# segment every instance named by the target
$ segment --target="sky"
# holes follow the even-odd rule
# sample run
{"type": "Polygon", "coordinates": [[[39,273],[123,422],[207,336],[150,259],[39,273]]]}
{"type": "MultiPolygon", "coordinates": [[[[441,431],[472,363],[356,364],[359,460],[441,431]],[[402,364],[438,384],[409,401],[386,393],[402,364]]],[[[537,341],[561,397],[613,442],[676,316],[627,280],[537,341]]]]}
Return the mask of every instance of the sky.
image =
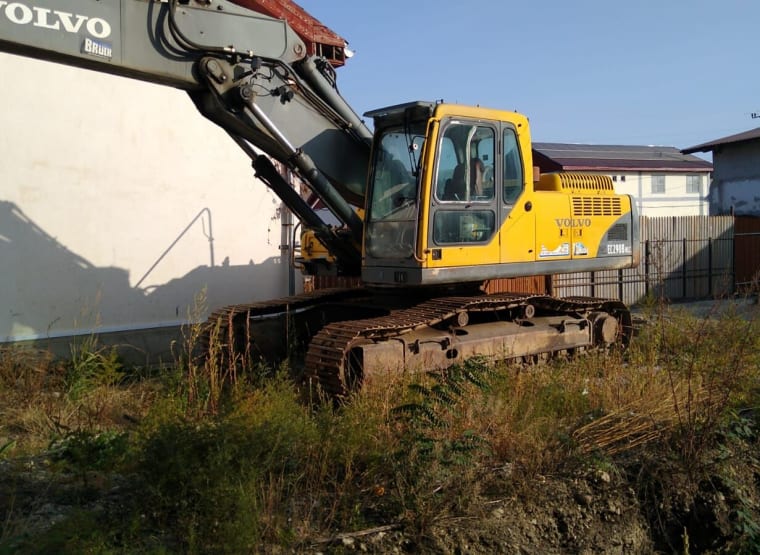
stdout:
{"type": "Polygon", "coordinates": [[[751,119],[751,112],[760,113],[760,0],[539,0],[517,2],[510,0],[384,0],[378,3],[353,0],[296,0],[303,8],[348,41],[354,56],[337,72],[340,92],[361,116],[367,110],[413,100],[435,100],[513,110],[530,117],[533,141],[608,144],[660,145],[684,148],[760,126],[760,119],[751,119]]]}

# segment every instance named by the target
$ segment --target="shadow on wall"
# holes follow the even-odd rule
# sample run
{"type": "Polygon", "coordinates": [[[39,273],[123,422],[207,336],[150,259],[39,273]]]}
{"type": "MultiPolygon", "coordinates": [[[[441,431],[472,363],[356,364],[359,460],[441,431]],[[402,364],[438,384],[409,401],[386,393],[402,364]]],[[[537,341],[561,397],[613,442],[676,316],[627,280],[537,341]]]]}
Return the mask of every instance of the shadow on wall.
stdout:
{"type": "MultiPolygon", "coordinates": [[[[241,266],[199,266],[185,275],[161,285],[145,289],[130,286],[128,269],[113,267],[97,267],[59,243],[26,216],[15,203],[0,201],[0,311],[0,342],[63,336],[93,332],[106,332],[137,327],[175,326],[188,320],[188,316],[195,313],[195,298],[201,291],[206,290],[206,307],[212,309],[231,304],[258,300],[282,295],[286,273],[280,258],[270,258],[261,263],[241,266]]],[[[205,318],[207,311],[202,311],[197,317],[205,318]]]]}

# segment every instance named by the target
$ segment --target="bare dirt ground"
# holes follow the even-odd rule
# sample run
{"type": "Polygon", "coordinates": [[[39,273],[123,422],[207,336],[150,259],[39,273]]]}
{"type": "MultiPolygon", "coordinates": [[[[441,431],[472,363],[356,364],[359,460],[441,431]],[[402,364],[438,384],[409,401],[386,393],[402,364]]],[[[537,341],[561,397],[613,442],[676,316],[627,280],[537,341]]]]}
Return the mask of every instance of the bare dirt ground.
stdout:
{"type": "MultiPolygon", "coordinates": [[[[262,545],[253,550],[258,553],[427,553],[484,555],[495,554],[558,554],[755,553],[755,534],[743,537],[737,531],[737,520],[745,517],[751,533],[760,496],[757,488],[760,477],[755,448],[737,455],[732,465],[734,481],[727,483],[724,470],[697,485],[677,487],[645,471],[640,461],[629,459],[608,470],[583,468],[556,476],[534,476],[527,490],[508,493],[509,469],[495,469],[482,486],[488,491],[473,494],[476,499],[468,516],[436,517],[422,528],[398,521],[371,529],[341,533],[321,538],[307,538],[294,546],[262,545]]],[[[21,515],[27,540],[82,511],[97,519],[120,519],[135,496],[140,496],[129,477],[92,472],[85,476],[58,471],[49,460],[37,457],[0,463],[0,514],[6,514],[6,527],[13,516],[21,515]]],[[[27,553],[26,547],[18,551],[0,542],[0,553],[27,553]]],[[[644,457],[656,456],[650,450],[644,457]]],[[[161,549],[173,544],[170,539],[161,549]]]]}
{"type": "MultiPolygon", "coordinates": [[[[394,553],[529,554],[572,553],[652,553],[654,546],[650,526],[643,514],[635,492],[624,481],[605,472],[595,472],[573,477],[537,477],[534,491],[528,496],[483,499],[477,512],[471,516],[443,518],[422,531],[391,525],[361,533],[346,533],[305,543],[296,548],[282,550],[276,546],[262,547],[262,552],[330,553],[349,552],[394,553]]],[[[85,482],[80,476],[55,473],[44,460],[29,459],[21,467],[3,463],[0,469],[1,514],[23,514],[27,533],[44,532],[76,511],[87,510],[104,516],[117,514],[131,494],[126,478],[92,473],[85,482]]]]}

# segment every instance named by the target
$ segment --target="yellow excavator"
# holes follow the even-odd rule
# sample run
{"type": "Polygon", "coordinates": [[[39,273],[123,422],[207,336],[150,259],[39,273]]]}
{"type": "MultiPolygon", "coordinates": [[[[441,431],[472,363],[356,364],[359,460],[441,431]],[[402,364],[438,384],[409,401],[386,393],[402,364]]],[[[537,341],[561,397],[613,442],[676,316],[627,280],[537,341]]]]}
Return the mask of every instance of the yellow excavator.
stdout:
{"type": "Polygon", "coordinates": [[[271,361],[283,358],[294,343],[304,348],[306,375],[335,398],[345,396],[379,373],[446,367],[471,357],[532,360],[627,342],[631,334],[630,313],[622,303],[610,300],[515,293],[484,294],[480,286],[486,279],[625,268],[639,264],[638,217],[630,196],[616,194],[608,177],[566,173],[540,175],[533,165],[528,118],[515,112],[435,102],[415,101],[370,111],[373,133],[338,93],[335,69],[344,63],[346,42],[289,0],[0,0],[0,50],[185,89],[202,115],[219,124],[250,157],[257,175],[302,222],[300,266],[305,273],[361,277],[363,288],[318,291],[278,300],[220,308],[209,317],[208,330],[228,354],[271,361]],[[271,160],[278,161],[301,178],[324,209],[316,210],[283,177],[271,160]]]}

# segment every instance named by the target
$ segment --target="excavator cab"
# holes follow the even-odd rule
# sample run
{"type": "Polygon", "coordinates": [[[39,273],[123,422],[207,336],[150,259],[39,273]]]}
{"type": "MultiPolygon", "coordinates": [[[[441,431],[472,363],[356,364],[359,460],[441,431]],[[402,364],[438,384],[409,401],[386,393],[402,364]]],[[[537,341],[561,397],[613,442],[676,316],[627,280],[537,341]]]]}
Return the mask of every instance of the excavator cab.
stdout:
{"type": "Polygon", "coordinates": [[[493,278],[629,267],[635,264],[637,252],[635,208],[627,195],[616,195],[607,177],[572,174],[548,174],[534,183],[530,133],[527,118],[515,112],[431,102],[412,102],[369,112],[365,116],[374,118],[375,133],[368,182],[362,268],[362,281],[375,286],[417,286],[470,284],[493,278]]]}
{"type": "Polygon", "coordinates": [[[375,139],[368,191],[368,204],[364,249],[363,280],[374,285],[420,285],[477,281],[478,266],[491,266],[500,262],[499,231],[510,210],[510,204],[502,200],[502,191],[507,191],[505,179],[509,178],[509,202],[514,203],[515,192],[524,189],[523,172],[517,140],[517,128],[523,125],[522,116],[489,110],[442,104],[415,102],[366,113],[375,122],[375,139]],[[387,163],[388,158],[402,159],[405,170],[404,181],[388,180],[387,163]],[[508,169],[496,153],[507,151],[508,169]],[[433,268],[442,264],[450,271],[442,273],[433,268]]]}

